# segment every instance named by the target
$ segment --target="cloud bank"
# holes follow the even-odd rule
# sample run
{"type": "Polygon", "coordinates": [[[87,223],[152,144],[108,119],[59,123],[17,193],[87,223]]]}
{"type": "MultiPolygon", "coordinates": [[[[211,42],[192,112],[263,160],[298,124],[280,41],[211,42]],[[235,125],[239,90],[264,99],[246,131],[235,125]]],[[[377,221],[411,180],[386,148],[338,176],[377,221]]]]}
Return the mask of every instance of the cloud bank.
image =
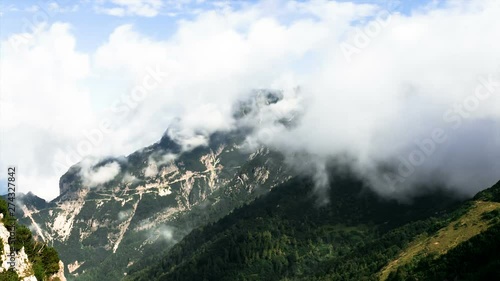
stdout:
{"type": "Polygon", "coordinates": [[[471,194],[498,181],[500,168],[500,72],[500,39],[498,35],[500,2],[492,0],[475,1],[449,1],[418,8],[409,14],[402,14],[383,6],[327,1],[288,2],[278,1],[250,4],[238,10],[203,11],[190,20],[178,20],[175,33],[156,40],[143,35],[128,24],[117,27],[100,47],[90,53],[79,52],[70,26],[64,22],[42,27],[28,48],[14,49],[9,41],[2,42],[2,132],[7,138],[1,142],[2,164],[17,163],[23,171],[24,187],[45,198],[57,196],[57,179],[68,164],[74,164],[86,155],[123,155],[157,141],[169,126],[170,134],[187,149],[206,143],[206,137],[213,132],[232,130],[242,121],[256,129],[249,142],[265,144],[281,150],[292,158],[304,154],[312,161],[319,184],[326,181],[320,172],[331,159],[348,165],[378,192],[386,196],[402,197],[420,192],[419,188],[442,184],[464,194],[471,194]],[[243,121],[234,119],[234,106],[255,89],[279,89],[283,98],[243,121]],[[283,120],[293,121],[293,126],[287,126],[283,120]]]}

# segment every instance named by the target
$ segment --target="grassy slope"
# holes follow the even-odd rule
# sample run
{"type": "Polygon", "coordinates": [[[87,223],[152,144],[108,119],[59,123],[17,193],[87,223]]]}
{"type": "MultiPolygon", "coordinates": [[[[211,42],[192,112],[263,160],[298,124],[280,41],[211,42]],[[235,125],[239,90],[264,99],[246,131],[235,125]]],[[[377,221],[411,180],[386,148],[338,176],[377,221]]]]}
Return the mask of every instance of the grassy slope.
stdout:
{"type": "Polygon", "coordinates": [[[472,207],[461,217],[451,222],[445,227],[441,229],[435,234],[431,236],[425,234],[420,236],[405,249],[401,253],[397,258],[389,263],[380,273],[380,280],[386,280],[390,273],[399,267],[422,257],[430,255],[437,257],[446,254],[449,250],[454,248],[460,244],[488,229],[491,225],[488,221],[481,219],[481,216],[496,209],[500,209],[500,203],[494,202],[478,201],[474,201],[472,207]]]}
{"type": "Polygon", "coordinates": [[[463,205],[469,205],[458,219],[454,220],[438,231],[436,236],[421,237],[412,243],[402,251],[399,256],[383,269],[379,277],[392,281],[443,280],[467,280],[471,281],[488,280],[500,280],[500,238],[500,182],[495,185],[477,194],[472,200],[463,205]]]}

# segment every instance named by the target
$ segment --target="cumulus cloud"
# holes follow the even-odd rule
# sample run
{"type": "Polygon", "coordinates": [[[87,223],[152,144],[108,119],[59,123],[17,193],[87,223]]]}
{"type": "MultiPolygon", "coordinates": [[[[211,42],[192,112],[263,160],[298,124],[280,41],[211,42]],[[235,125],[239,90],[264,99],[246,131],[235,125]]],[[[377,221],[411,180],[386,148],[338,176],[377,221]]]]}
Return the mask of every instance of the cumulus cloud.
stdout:
{"type": "Polygon", "coordinates": [[[90,74],[89,55],[74,50],[76,42],[68,24],[57,23],[45,28],[43,32],[36,32],[21,48],[17,43],[15,34],[1,43],[1,73],[0,78],[1,90],[0,117],[2,169],[8,165],[17,165],[19,170],[20,192],[31,191],[48,199],[58,196],[58,178],[63,174],[55,174],[51,166],[58,147],[63,147],[77,141],[82,129],[92,123],[94,119],[89,95],[78,81],[90,74]]]}
{"type": "MultiPolygon", "coordinates": [[[[168,127],[172,138],[180,142],[185,150],[205,144],[211,132],[232,130],[243,123],[255,129],[249,141],[266,144],[294,157],[304,155],[314,163],[311,173],[324,171],[325,165],[332,160],[349,166],[379,192],[387,196],[400,196],[418,192],[417,186],[444,184],[449,188],[470,194],[498,180],[499,160],[500,103],[498,91],[500,48],[498,34],[500,3],[492,0],[473,1],[447,1],[438,6],[431,4],[407,14],[398,13],[381,6],[329,1],[268,1],[249,4],[238,10],[201,11],[192,19],[179,20],[174,34],[153,39],[142,34],[129,24],[117,27],[94,52],[82,53],[75,49],[75,38],[67,24],[56,23],[42,28],[29,48],[20,51],[11,50],[8,40],[2,43],[2,70],[2,130],[8,137],[2,144],[2,164],[18,162],[25,171],[26,188],[50,199],[57,191],[57,177],[53,171],[53,163],[77,163],[84,154],[103,155],[124,155],[157,141],[168,127]],[[254,115],[235,121],[234,107],[256,89],[276,89],[282,92],[281,101],[261,107],[254,115]],[[95,107],[96,99],[102,107],[95,107]]],[[[125,15],[131,5],[120,2],[119,6],[125,15]]],[[[325,185],[325,178],[318,173],[318,186],[325,185]]]]}

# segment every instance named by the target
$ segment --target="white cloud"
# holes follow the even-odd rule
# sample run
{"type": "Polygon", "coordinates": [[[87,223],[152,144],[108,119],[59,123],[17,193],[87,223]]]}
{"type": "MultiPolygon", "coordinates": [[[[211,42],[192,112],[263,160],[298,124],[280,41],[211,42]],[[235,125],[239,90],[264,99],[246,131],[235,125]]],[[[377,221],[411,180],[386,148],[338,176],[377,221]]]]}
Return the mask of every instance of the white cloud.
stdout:
{"type": "Polygon", "coordinates": [[[19,12],[20,10],[19,8],[14,5],[10,4],[11,5],[4,6],[0,6],[0,12],[2,16],[4,13],[19,12]]]}
{"type": "Polygon", "coordinates": [[[164,239],[169,242],[176,242],[176,240],[174,238],[174,234],[176,229],[170,226],[166,225],[162,225],[155,230],[154,233],[159,235],[158,236],[159,238],[164,239]]]}
{"type": "Polygon", "coordinates": [[[123,177],[122,182],[127,184],[128,183],[134,183],[138,181],[138,179],[134,176],[128,173],[125,173],[123,177]]]}
{"type": "Polygon", "coordinates": [[[130,210],[121,211],[118,213],[118,217],[119,221],[124,221],[125,219],[130,217],[130,216],[133,212],[133,210],[132,209],[128,209],[130,210]]]}
{"type": "Polygon", "coordinates": [[[97,12],[119,17],[128,16],[135,16],[152,17],[157,16],[163,5],[161,0],[111,0],[107,1],[97,1],[100,2],[95,8],[97,12]],[[107,5],[102,5],[105,3],[110,3],[107,5]]]}
{"type": "Polygon", "coordinates": [[[158,175],[159,170],[159,166],[167,164],[175,160],[178,156],[174,154],[170,153],[166,153],[162,155],[161,153],[154,153],[148,157],[148,164],[146,168],[145,168],[143,172],[145,177],[153,177],[158,175]]]}
{"type": "Polygon", "coordinates": [[[19,191],[26,192],[30,190],[46,198],[52,198],[58,195],[58,179],[62,174],[55,174],[49,163],[53,161],[59,147],[64,147],[78,140],[81,130],[93,122],[93,114],[89,97],[85,89],[78,84],[79,80],[87,76],[90,71],[89,56],[75,50],[75,39],[70,33],[70,25],[57,23],[41,32],[37,31],[23,48],[17,48],[9,39],[1,43],[1,73],[0,78],[2,102],[0,112],[0,128],[2,133],[1,148],[2,167],[9,165],[17,165],[24,173],[19,177],[25,182],[19,191]]]}
{"type": "Polygon", "coordinates": [[[79,6],[80,5],[76,4],[69,6],[62,6],[60,5],[56,2],[51,2],[49,3],[48,3],[47,7],[50,12],[57,13],[61,13],[76,12],[79,10],[79,6]]]}
{"type": "Polygon", "coordinates": [[[90,160],[84,160],[80,165],[82,168],[79,175],[81,175],[85,185],[90,187],[94,187],[108,182],[112,180],[119,174],[121,169],[119,164],[116,162],[111,162],[97,168],[92,168],[96,163],[90,160]]]}
{"type": "Polygon", "coordinates": [[[158,173],[158,169],[156,165],[155,164],[151,164],[147,166],[144,171],[144,176],[147,177],[152,177],[157,175],[158,173]]]}

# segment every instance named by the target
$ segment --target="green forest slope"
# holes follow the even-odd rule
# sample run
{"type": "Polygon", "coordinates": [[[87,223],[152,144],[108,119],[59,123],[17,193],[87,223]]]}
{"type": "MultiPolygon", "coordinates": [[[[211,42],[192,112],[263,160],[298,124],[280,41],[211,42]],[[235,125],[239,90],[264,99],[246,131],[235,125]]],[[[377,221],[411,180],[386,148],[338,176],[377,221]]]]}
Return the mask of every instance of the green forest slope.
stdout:
{"type": "Polygon", "coordinates": [[[485,276],[498,276],[498,243],[500,188],[499,184],[479,194],[472,200],[461,202],[452,201],[450,195],[438,192],[424,197],[416,198],[412,204],[401,204],[395,201],[381,199],[363,187],[362,183],[347,175],[342,176],[336,175],[328,194],[330,203],[326,205],[318,205],[317,195],[313,195],[313,183],[306,179],[296,178],[274,189],[267,195],[237,210],[215,223],[193,231],[159,260],[150,264],[130,268],[127,280],[308,280],[443,280],[447,278],[462,280],[481,280],[485,276]],[[475,267],[481,261],[481,267],[475,267]]]}

